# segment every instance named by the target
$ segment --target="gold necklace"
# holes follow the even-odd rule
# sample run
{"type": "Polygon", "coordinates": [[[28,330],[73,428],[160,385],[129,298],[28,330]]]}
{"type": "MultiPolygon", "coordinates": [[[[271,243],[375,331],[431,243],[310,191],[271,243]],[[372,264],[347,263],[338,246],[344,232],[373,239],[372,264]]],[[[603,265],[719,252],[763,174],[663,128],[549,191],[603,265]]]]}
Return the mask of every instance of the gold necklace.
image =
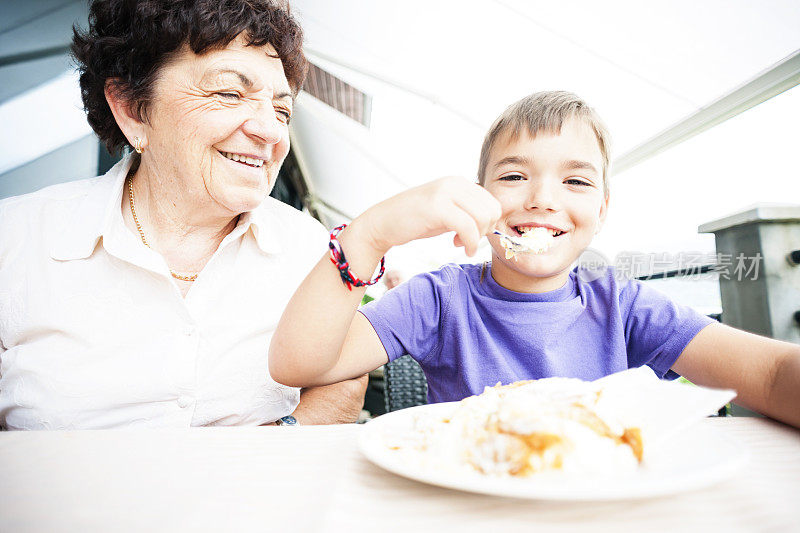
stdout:
{"type": "MultiPolygon", "coordinates": [[[[128,178],[128,186],[131,212],[136,226],[142,240],[143,244],[149,248],[151,248],[146,238],[136,213],[134,195],[133,191],[132,178],[128,178]]],[[[195,281],[198,276],[198,273],[187,275],[180,274],[170,269],[169,270],[171,276],[176,279],[189,282],[195,281]]]]}

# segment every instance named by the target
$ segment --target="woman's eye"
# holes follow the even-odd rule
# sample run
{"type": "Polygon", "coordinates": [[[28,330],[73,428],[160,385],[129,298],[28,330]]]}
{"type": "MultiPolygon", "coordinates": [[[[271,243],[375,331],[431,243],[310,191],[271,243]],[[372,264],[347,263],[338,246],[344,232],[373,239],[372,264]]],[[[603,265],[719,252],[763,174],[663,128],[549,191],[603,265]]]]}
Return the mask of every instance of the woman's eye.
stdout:
{"type": "Polygon", "coordinates": [[[237,93],[222,92],[213,93],[225,99],[234,99],[238,100],[241,96],[237,93]]]}
{"type": "Polygon", "coordinates": [[[510,175],[501,176],[498,180],[507,181],[514,181],[525,180],[524,176],[517,174],[512,174],[510,175]]]}
{"type": "Polygon", "coordinates": [[[276,108],[276,112],[278,116],[280,121],[288,125],[291,119],[291,113],[288,111],[284,109],[280,108],[276,108]]]}

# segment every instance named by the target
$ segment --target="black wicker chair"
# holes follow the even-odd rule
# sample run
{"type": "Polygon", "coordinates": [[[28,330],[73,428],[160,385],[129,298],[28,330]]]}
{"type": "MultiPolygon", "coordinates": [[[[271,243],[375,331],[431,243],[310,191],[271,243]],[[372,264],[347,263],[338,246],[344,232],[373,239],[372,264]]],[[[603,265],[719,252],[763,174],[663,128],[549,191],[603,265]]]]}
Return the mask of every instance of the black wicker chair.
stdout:
{"type": "Polygon", "coordinates": [[[427,404],[427,380],[419,364],[407,354],[385,365],[384,370],[385,389],[384,394],[386,412],[427,404]]]}

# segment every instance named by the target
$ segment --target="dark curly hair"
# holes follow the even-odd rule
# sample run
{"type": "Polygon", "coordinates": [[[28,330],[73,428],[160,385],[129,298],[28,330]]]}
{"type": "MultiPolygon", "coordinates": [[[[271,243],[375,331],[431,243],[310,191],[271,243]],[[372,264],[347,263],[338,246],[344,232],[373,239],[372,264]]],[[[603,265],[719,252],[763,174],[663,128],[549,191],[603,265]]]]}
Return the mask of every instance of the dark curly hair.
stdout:
{"type": "Polygon", "coordinates": [[[273,46],[282,62],[285,75],[294,94],[298,93],[306,77],[308,63],[302,50],[302,30],[287,8],[268,0],[91,0],[88,31],[73,26],[72,54],[80,72],[80,87],[88,122],[111,154],[129,144],[113,117],[104,93],[107,80],[114,79],[122,98],[131,103],[140,120],[146,120],[154,83],[162,66],[186,44],[196,54],[225,47],[241,34],[248,45],[263,46],[269,43],[273,46]]]}

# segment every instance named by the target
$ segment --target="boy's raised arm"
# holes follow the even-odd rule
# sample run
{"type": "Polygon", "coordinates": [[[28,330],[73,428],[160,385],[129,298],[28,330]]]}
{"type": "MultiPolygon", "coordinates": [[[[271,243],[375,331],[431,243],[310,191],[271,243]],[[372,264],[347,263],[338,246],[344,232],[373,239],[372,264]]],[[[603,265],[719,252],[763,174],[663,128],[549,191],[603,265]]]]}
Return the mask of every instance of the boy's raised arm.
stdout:
{"type": "MultiPolygon", "coordinates": [[[[359,376],[387,362],[388,356],[380,340],[368,320],[356,311],[365,291],[365,287],[349,289],[343,284],[338,271],[326,254],[308,275],[287,305],[270,345],[269,370],[273,379],[288,386],[304,387],[328,384],[359,376]]],[[[465,248],[468,255],[473,255],[482,236],[491,231],[500,215],[500,204],[483,188],[462,178],[443,178],[397,195],[367,210],[340,233],[339,240],[352,271],[360,280],[370,279],[380,260],[390,248],[416,239],[430,237],[451,231],[456,232],[454,243],[465,248]]]]}

